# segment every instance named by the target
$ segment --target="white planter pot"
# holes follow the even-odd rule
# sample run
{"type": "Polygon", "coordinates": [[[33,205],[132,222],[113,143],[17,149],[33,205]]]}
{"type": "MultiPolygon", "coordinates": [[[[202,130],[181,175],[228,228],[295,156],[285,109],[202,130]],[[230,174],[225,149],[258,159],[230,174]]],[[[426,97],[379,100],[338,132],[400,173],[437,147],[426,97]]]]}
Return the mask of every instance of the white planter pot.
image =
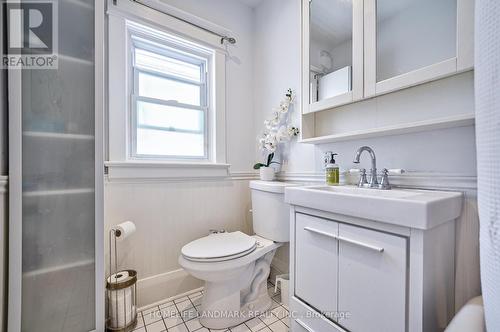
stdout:
{"type": "Polygon", "coordinates": [[[260,179],[264,181],[273,181],[275,178],[275,172],[274,168],[270,167],[261,167],[260,170],[260,179]]]}

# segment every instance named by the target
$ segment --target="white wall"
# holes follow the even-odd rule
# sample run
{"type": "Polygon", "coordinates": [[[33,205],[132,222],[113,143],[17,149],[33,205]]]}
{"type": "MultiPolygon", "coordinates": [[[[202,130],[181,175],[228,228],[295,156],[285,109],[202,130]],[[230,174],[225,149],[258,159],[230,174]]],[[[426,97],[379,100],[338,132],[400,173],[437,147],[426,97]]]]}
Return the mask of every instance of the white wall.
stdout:
{"type": "MultiPolygon", "coordinates": [[[[321,145],[292,144],[285,152],[284,178],[303,177],[313,174],[321,174],[324,151],[333,151],[339,154],[338,161],[344,169],[348,169],[354,166],[351,161],[357,148],[365,144],[375,148],[379,168],[403,168],[412,171],[409,175],[415,185],[424,187],[439,177],[441,182],[449,178],[449,184],[438,186],[448,189],[466,191],[466,198],[463,216],[458,222],[457,235],[457,255],[456,306],[460,307],[468,298],[480,292],[479,281],[478,248],[478,226],[475,183],[476,170],[474,126],[402,135],[376,138],[321,145]],[[472,185],[464,189],[462,183],[457,183],[465,179],[466,184],[472,181],[472,185]]],[[[256,133],[260,132],[263,120],[270,115],[272,109],[279,101],[284,90],[289,87],[297,92],[296,105],[300,105],[300,1],[278,0],[266,0],[256,9],[255,40],[255,74],[254,83],[256,133]]],[[[409,102],[404,95],[383,96],[382,103],[380,98],[371,99],[368,103],[379,103],[379,107],[389,107],[388,118],[398,118],[398,110],[411,107],[414,112],[432,112],[434,107],[467,107],[473,113],[473,78],[471,74],[463,74],[448,85],[450,93],[460,94],[462,99],[458,104],[456,100],[447,99],[448,103],[428,104],[423,94],[419,101],[409,102]]],[[[372,116],[369,112],[377,112],[378,108],[358,103],[355,117],[361,123],[372,116]]],[[[322,117],[322,127],[326,130],[342,123],[340,114],[322,117]]],[[[369,168],[369,158],[363,157],[361,167],[369,168]]],[[[298,106],[294,113],[295,123],[299,122],[300,112],[298,106]]],[[[348,106],[343,111],[353,119],[348,106]]]]}
{"type": "MultiPolygon", "coordinates": [[[[257,135],[263,131],[263,121],[271,115],[271,109],[277,106],[288,88],[298,92],[300,88],[300,1],[278,0],[265,0],[255,10],[255,20],[254,85],[254,99],[255,105],[254,124],[257,135]]],[[[288,156],[288,165],[283,165],[284,169],[293,172],[306,172],[314,170],[315,159],[313,146],[292,143],[290,149],[293,153],[288,156]]],[[[300,110],[298,106],[301,102],[301,97],[299,93],[291,110],[294,125],[299,125],[300,121],[299,114],[300,110]]],[[[258,151],[256,156],[261,157],[258,151]]]]}
{"type": "MultiPolygon", "coordinates": [[[[169,4],[233,30],[238,40],[237,44],[228,48],[230,56],[227,67],[227,154],[232,174],[230,178],[209,181],[157,182],[126,181],[107,183],[105,188],[106,228],[128,219],[134,220],[138,227],[137,233],[123,243],[122,267],[138,269],[140,279],[139,304],[144,305],[201,285],[178,268],[177,257],[183,244],[204,234],[211,228],[251,231],[250,199],[247,180],[252,177],[251,165],[262,156],[256,145],[256,136],[262,132],[264,120],[281,99],[287,88],[291,88],[298,93],[295,105],[300,105],[300,1],[280,0],[265,0],[255,10],[231,0],[163,0],[169,4]]],[[[474,127],[466,127],[315,146],[293,142],[281,153],[283,178],[301,177],[306,180],[322,172],[322,154],[329,149],[340,154],[338,161],[346,168],[352,167],[351,159],[357,147],[367,144],[375,149],[380,167],[401,167],[412,171],[416,174],[446,174],[452,183],[457,179],[476,179],[474,127]]],[[[457,230],[458,251],[457,268],[457,306],[479,291],[479,274],[477,248],[477,215],[474,190],[467,186],[467,197],[463,217],[457,230]]],[[[448,104],[449,107],[472,107],[472,76],[466,73],[460,80],[450,85],[459,84],[466,92],[464,105],[448,104]]],[[[391,111],[395,113],[402,104],[397,98],[385,97],[386,105],[391,105],[391,111]]],[[[286,270],[287,252],[283,249],[277,256],[279,269],[286,270]]],[[[294,107],[292,117],[295,125],[299,124],[300,108],[294,107]]],[[[334,119],[325,119],[324,131],[334,125],[334,119]]],[[[362,167],[368,167],[368,161],[363,158],[362,167]]],[[[361,112],[358,118],[363,119],[365,115],[361,112]]],[[[428,104],[422,103],[428,113],[428,104]]]]}
{"type": "Polygon", "coordinates": [[[229,55],[226,65],[226,104],[227,160],[231,165],[229,178],[203,181],[198,180],[173,182],[168,180],[151,182],[140,180],[113,182],[105,182],[105,211],[106,235],[112,225],[128,220],[133,220],[137,226],[137,233],[119,244],[121,267],[137,269],[139,277],[139,305],[145,305],[186,291],[201,286],[200,282],[195,280],[180,269],[177,260],[181,247],[188,242],[207,234],[209,229],[221,229],[250,231],[249,227],[250,192],[248,186],[248,179],[251,174],[255,156],[253,148],[256,144],[255,133],[253,126],[253,37],[253,9],[232,0],[213,0],[209,1],[189,0],[163,0],[168,4],[217,24],[233,31],[237,41],[236,45],[227,47],[229,55]]]}
{"type": "Polygon", "coordinates": [[[227,79],[226,86],[226,101],[227,157],[232,166],[231,172],[248,171],[254,163],[254,155],[248,153],[248,146],[255,146],[256,142],[252,126],[254,105],[252,96],[253,84],[253,56],[254,42],[252,37],[253,27],[253,10],[237,1],[227,0],[212,0],[208,1],[190,0],[162,0],[163,2],[222,26],[234,32],[234,36],[237,40],[237,44],[228,46],[228,52],[226,72],[227,79]]]}

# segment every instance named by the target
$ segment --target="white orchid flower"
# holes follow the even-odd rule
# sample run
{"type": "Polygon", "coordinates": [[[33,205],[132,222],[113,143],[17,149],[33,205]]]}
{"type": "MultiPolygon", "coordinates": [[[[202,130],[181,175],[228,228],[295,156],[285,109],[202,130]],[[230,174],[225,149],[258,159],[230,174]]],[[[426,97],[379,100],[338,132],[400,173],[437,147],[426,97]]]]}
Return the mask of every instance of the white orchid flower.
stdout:
{"type": "Polygon", "coordinates": [[[285,100],[280,103],[280,111],[281,113],[285,113],[288,112],[289,106],[289,102],[285,100]]]}
{"type": "Polygon", "coordinates": [[[289,141],[290,139],[289,132],[288,128],[284,125],[278,129],[278,130],[276,135],[278,139],[279,142],[285,141],[289,141]]]}
{"type": "Polygon", "coordinates": [[[275,152],[279,142],[277,138],[276,133],[272,132],[271,132],[266,136],[264,145],[266,149],[267,150],[272,153],[273,152],[275,152]]]}
{"type": "Polygon", "coordinates": [[[269,154],[275,152],[281,143],[289,141],[293,136],[297,136],[298,132],[298,128],[292,127],[287,125],[288,119],[288,113],[290,109],[290,105],[293,103],[294,95],[292,90],[288,89],[285,97],[279,104],[279,106],[272,109],[272,116],[264,121],[265,130],[261,137],[258,140],[259,149],[269,154]]]}
{"type": "Polygon", "coordinates": [[[290,138],[294,136],[297,136],[299,133],[299,129],[295,127],[291,126],[289,126],[287,130],[288,130],[288,134],[290,138]]]}
{"type": "Polygon", "coordinates": [[[264,124],[267,130],[268,128],[268,130],[272,129],[272,125],[273,126],[271,121],[270,120],[266,120],[265,119],[264,124]]]}

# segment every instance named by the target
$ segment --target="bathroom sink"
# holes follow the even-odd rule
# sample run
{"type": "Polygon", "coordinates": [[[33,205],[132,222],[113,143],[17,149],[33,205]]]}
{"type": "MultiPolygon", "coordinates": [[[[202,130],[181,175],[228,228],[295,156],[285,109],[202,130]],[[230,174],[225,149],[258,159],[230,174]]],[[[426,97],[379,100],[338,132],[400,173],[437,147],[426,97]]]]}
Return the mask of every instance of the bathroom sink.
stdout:
{"type": "Polygon", "coordinates": [[[285,189],[285,201],[290,204],[323,211],[393,224],[420,229],[430,229],[450,220],[456,219],[460,215],[462,203],[462,193],[454,192],[408,189],[399,189],[384,190],[361,188],[354,186],[323,186],[290,187],[285,189]]]}
{"type": "Polygon", "coordinates": [[[329,192],[340,193],[348,195],[359,195],[381,197],[403,198],[406,197],[416,195],[416,193],[402,190],[376,190],[364,188],[360,188],[352,186],[320,186],[316,187],[308,187],[317,190],[327,191],[329,192]]]}

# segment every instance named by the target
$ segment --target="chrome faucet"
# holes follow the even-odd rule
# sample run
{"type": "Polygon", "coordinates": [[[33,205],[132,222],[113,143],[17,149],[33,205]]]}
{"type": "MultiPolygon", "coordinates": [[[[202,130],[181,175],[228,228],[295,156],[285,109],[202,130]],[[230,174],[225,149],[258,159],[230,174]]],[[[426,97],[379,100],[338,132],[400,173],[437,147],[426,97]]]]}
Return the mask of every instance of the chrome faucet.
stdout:
{"type": "Polygon", "coordinates": [[[364,151],[367,151],[370,155],[371,159],[371,163],[370,178],[368,184],[365,177],[364,180],[360,180],[358,186],[361,187],[365,186],[367,183],[370,188],[379,188],[377,176],[376,159],[376,157],[374,151],[370,147],[366,146],[361,146],[357,151],[353,162],[357,164],[359,164],[361,155],[364,151]]]}

